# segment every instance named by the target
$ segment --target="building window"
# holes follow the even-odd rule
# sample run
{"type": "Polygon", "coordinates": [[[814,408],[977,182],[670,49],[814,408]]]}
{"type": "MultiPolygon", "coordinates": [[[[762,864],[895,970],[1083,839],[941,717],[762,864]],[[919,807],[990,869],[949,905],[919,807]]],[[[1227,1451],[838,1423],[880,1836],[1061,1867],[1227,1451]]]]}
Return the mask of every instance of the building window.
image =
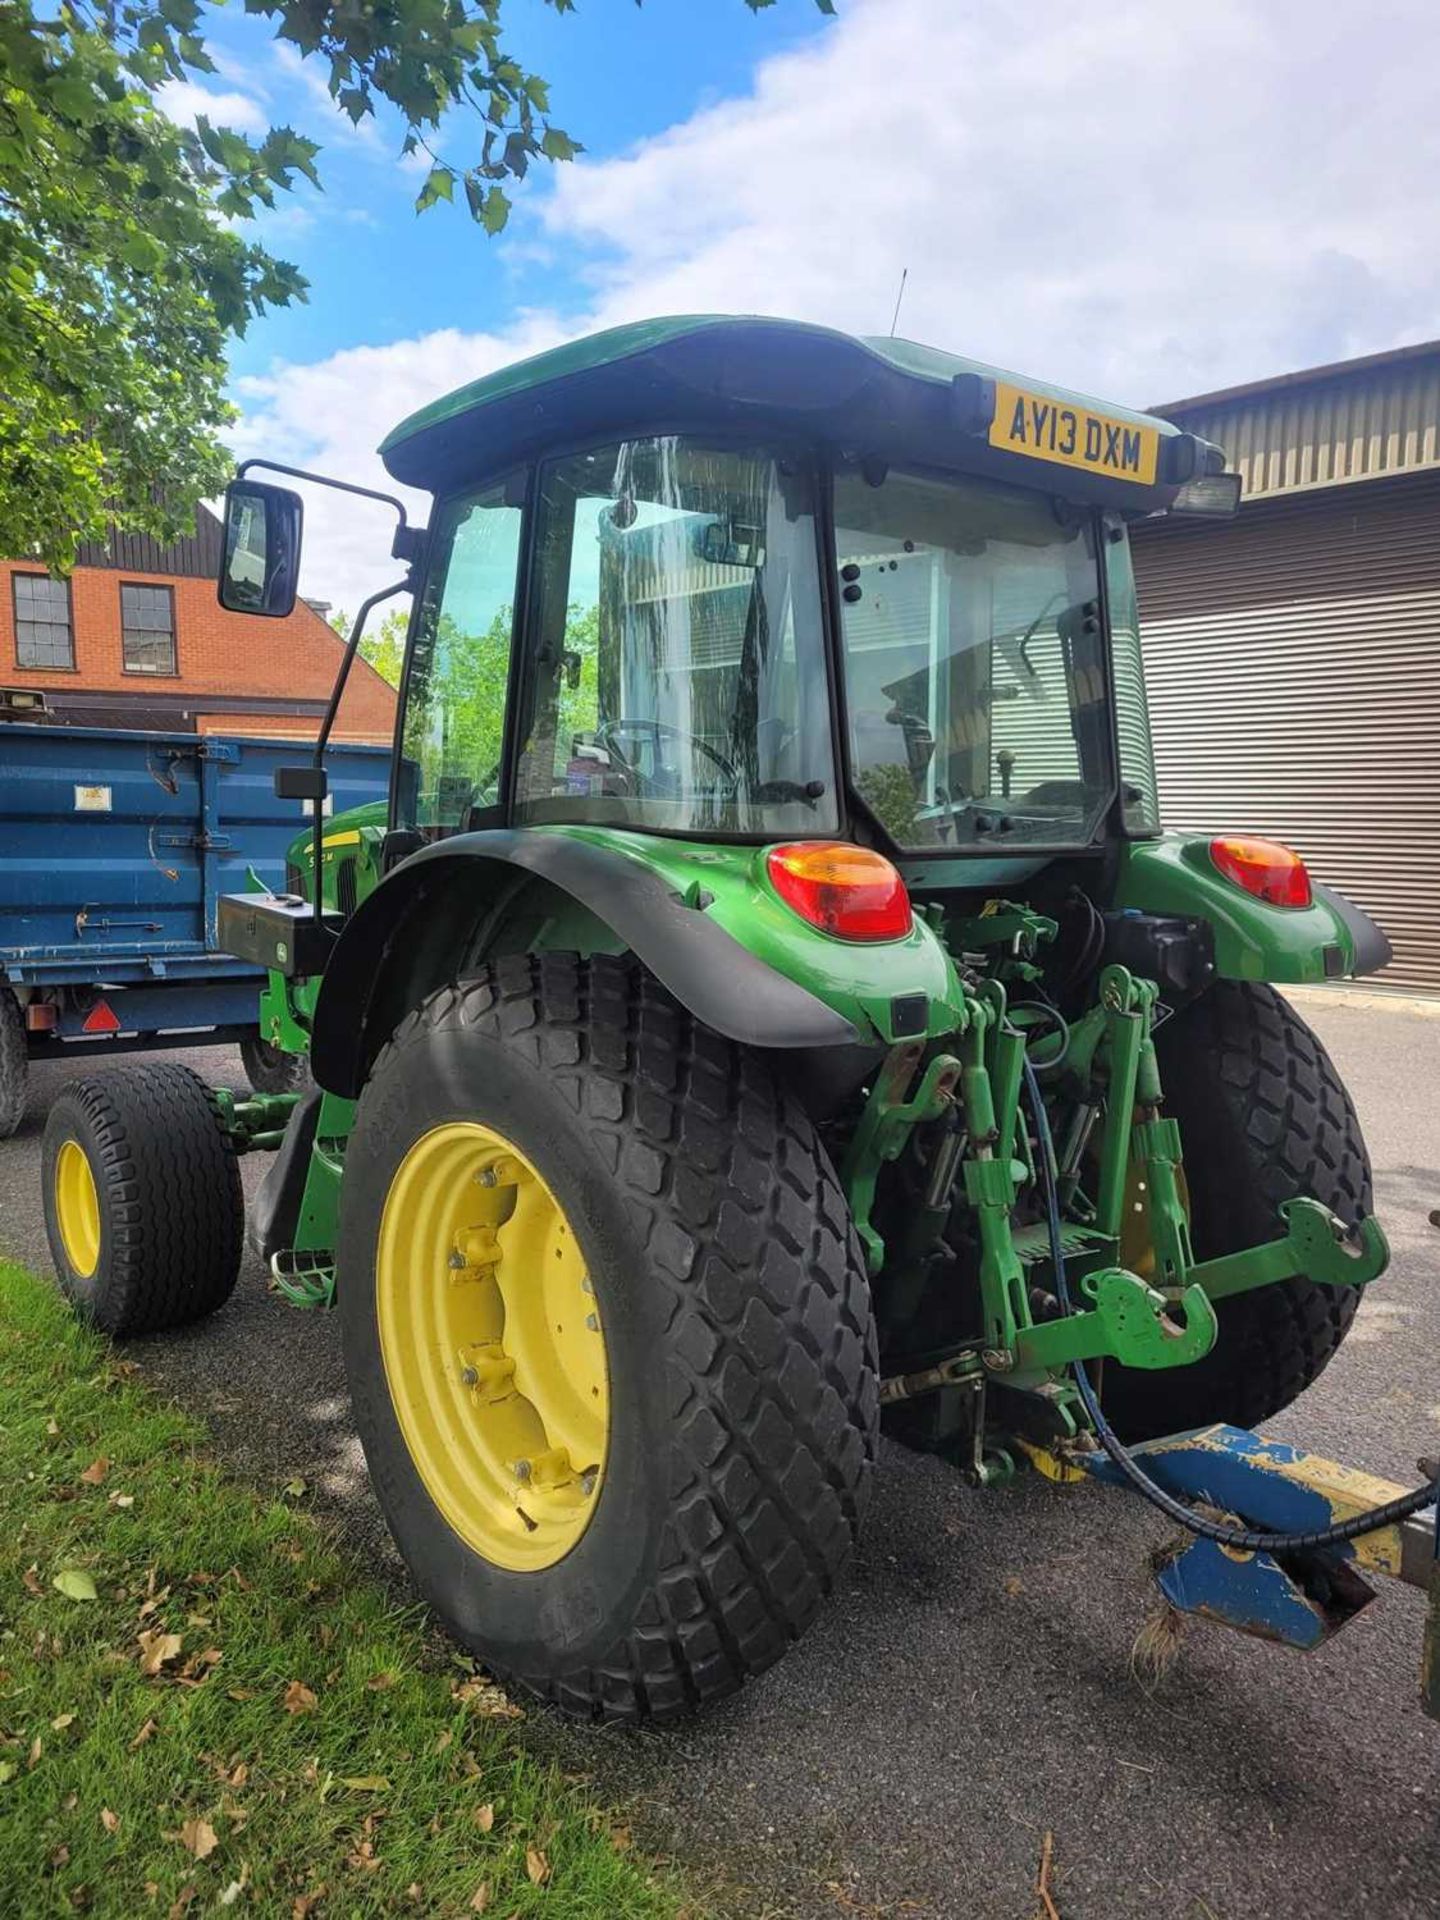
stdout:
{"type": "Polygon", "coordinates": [[[53,669],[74,670],[74,657],[69,582],[54,580],[44,575],[16,573],[12,575],[16,639],[16,667],[21,669],[42,670],[53,669]]]}
{"type": "Polygon", "coordinates": [[[132,673],[173,676],[177,673],[176,659],[173,590],[168,587],[123,582],[120,587],[124,671],[132,673]]]}

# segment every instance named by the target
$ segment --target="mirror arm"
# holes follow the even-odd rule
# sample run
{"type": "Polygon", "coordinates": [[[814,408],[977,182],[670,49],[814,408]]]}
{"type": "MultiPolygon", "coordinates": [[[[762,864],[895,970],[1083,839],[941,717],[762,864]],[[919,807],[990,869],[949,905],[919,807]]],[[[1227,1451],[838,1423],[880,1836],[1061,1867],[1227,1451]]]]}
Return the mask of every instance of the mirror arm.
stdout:
{"type": "Polygon", "coordinates": [[[410,563],[418,558],[425,529],[410,527],[405,506],[399,497],[320,474],[258,457],[243,460],[236,469],[236,479],[243,478],[252,468],[261,468],[386,504],[395,510],[399,522],[392,544],[392,556],[410,563]]]}
{"type": "MultiPolygon", "coordinates": [[[[351,628],[316,740],[312,760],[315,770],[323,773],[325,752],[369,613],[378,604],[400,592],[413,589],[417,578],[412,569],[402,579],[373,594],[361,604],[351,628]]],[[[320,792],[313,800],[314,811],[312,841],[313,916],[318,925],[323,922],[323,895],[324,793],[320,792]]]]}

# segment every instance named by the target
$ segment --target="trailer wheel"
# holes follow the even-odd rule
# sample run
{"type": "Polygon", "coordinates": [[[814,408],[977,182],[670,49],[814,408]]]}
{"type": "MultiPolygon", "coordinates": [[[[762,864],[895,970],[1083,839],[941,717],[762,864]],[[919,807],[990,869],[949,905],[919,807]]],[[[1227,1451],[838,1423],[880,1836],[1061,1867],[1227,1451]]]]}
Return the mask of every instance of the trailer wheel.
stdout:
{"type": "Polygon", "coordinates": [[[28,1069],[28,1046],[22,1010],[14,993],[8,986],[0,984],[0,1139],[9,1138],[18,1128],[26,1112],[28,1069]]]}
{"type": "Polygon", "coordinates": [[[508,956],[476,978],[441,990],[405,1020],[374,1066],[347,1151],[338,1248],[339,1305],[354,1412],[378,1498],[415,1581],[451,1631],[496,1673],[586,1720],[668,1719],[727,1693],[776,1660],[809,1624],[851,1553],[867,1492],[878,1418],[876,1360],[867,1281],[838,1181],[803,1111],[763,1060],[702,1028],[643,971],[617,958],[508,956]]]}
{"type": "Polygon", "coordinates": [[[72,1082],[52,1105],[43,1137],[44,1202],[48,1240],[61,1288],[83,1318],[114,1337],[137,1335],[188,1324],[222,1306],[234,1288],[243,1246],[243,1199],[237,1160],[211,1096],[197,1074],[181,1064],[129,1065],[124,1073],[72,1082]]]}
{"type": "Polygon", "coordinates": [[[257,1094],[276,1095],[302,1092],[312,1084],[308,1055],[288,1052],[267,1041],[258,1033],[245,1035],[239,1043],[242,1065],[252,1090],[257,1094]]]}
{"type": "MultiPolygon", "coordinates": [[[[1220,981],[1156,1033],[1167,1110],[1180,1122],[1195,1252],[1201,1260],[1280,1237],[1279,1204],[1298,1195],[1312,1195],[1349,1223],[1371,1212],[1370,1164],[1353,1104],[1321,1041],[1275,989],[1267,984],[1220,981]]],[[[1105,1365],[1103,1403],[1121,1435],[1137,1440],[1221,1420],[1249,1428],[1286,1406],[1319,1376],[1345,1338],[1358,1304],[1359,1293],[1292,1279],[1218,1302],[1219,1338],[1209,1355],[1191,1366],[1153,1373],[1105,1365]]]]}

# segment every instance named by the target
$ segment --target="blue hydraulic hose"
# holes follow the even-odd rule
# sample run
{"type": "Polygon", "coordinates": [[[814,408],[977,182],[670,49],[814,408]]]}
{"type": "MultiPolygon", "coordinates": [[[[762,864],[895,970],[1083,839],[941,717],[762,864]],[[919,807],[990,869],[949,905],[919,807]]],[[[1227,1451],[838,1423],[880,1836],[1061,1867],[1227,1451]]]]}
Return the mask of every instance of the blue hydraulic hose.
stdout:
{"type": "MultiPolygon", "coordinates": [[[[1082,1360],[1070,1363],[1079,1395],[1100,1445],[1139,1494],[1194,1535],[1225,1547],[1254,1552],[1287,1552],[1308,1551],[1340,1544],[1399,1521],[1440,1500],[1440,1479],[1328,1528],[1300,1533],[1268,1532],[1210,1522],[1177,1499],[1146,1474],[1115,1433],[1104,1414],[1082,1360]]],[[[1027,1096],[1040,1150],[1056,1294],[1066,1315],[1074,1311],[1066,1275],[1053,1138],[1034,1067],[1027,1056],[1023,1063],[1027,1096]]]]}

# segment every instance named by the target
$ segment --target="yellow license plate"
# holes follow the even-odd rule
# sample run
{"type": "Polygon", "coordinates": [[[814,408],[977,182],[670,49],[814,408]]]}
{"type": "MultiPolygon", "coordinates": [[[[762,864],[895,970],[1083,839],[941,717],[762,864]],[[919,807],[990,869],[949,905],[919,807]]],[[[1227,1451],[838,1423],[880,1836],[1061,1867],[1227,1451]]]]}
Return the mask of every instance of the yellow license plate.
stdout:
{"type": "Polygon", "coordinates": [[[988,435],[991,447],[1113,478],[1148,486],[1155,484],[1161,435],[1155,428],[1134,424],[997,381],[995,414],[988,435]]]}

